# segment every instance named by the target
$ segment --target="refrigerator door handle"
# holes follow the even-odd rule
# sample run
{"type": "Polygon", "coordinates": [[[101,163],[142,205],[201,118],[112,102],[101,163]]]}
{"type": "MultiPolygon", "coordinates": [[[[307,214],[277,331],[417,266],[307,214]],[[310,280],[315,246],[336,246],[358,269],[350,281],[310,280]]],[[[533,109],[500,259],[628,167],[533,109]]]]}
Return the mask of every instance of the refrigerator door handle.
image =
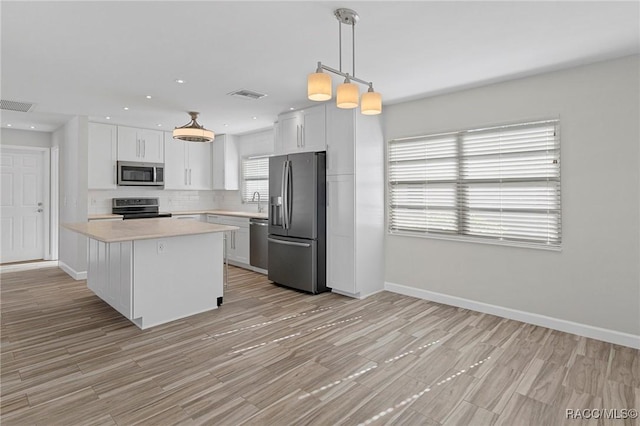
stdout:
{"type": "Polygon", "coordinates": [[[271,242],[284,245],[294,246],[307,247],[307,248],[311,246],[311,244],[307,243],[302,243],[287,241],[273,239],[268,237],[268,241],[271,242]]]}
{"type": "Polygon", "coordinates": [[[290,195],[291,195],[292,175],[292,163],[289,159],[287,162],[286,192],[287,204],[285,212],[287,219],[287,229],[291,228],[291,221],[292,205],[290,195]]]}
{"type": "Polygon", "coordinates": [[[286,196],[285,192],[286,188],[285,186],[286,170],[287,160],[285,160],[282,166],[281,190],[281,198],[282,202],[280,210],[280,217],[283,228],[287,229],[286,221],[284,212],[286,208],[286,196]]]}

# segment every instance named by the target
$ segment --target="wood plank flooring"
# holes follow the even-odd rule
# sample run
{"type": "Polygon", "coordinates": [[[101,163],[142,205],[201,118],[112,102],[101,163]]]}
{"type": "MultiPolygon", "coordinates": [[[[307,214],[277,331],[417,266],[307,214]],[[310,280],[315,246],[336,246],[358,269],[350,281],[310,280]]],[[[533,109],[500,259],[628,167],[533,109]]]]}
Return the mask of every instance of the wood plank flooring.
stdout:
{"type": "Polygon", "coordinates": [[[638,425],[638,419],[567,420],[565,409],[640,409],[640,354],[637,350],[383,291],[362,301],[329,293],[313,296],[275,286],[262,275],[232,267],[223,305],[217,310],[141,331],[88,290],[84,281],[74,281],[57,267],[1,274],[1,335],[0,420],[3,425],[176,425],[352,425],[365,424],[428,425],[638,425]]]}

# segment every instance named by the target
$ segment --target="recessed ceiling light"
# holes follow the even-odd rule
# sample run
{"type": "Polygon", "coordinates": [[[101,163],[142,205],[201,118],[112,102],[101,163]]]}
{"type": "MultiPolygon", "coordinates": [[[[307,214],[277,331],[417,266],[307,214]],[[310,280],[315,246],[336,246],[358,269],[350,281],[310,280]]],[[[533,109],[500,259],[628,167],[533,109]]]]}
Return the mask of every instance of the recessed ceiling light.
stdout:
{"type": "Polygon", "coordinates": [[[162,124],[157,124],[158,127],[162,127],[162,124]]]}
{"type": "Polygon", "coordinates": [[[181,84],[185,83],[185,80],[179,79],[175,79],[175,82],[179,84],[181,84]]]}
{"type": "Polygon", "coordinates": [[[293,107],[288,108],[291,110],[292,110],[296,109],[293,107]]]}
{"type": "Polygon", "coordinates": [[[30,126],[30,129],[35,129],[35,126],[30,126]]]}
{"type": "Polygon", "coordinates": [[[7,127],[12,127],[12,124],[7,124],[7,127]]]}
{"type": "Polygon", "coordinates": [[[228,127],[228,124],[224,124],[224,127],[228,127]]]}
{"type": "Polygon", "coordinates": [[[106,116],[105,119],[109,120],[112,118],[110,116],[106,116]]]}
{"type": "Polygon", "coordinates": [[[125,110],[129,110],[129,108],[127,107],[122,108],[125,110]]]}
{"type": "Polygon", "coordinates": [[[253,120],[255,120],[258,118],[255,116],[251,118],[255,119],[253,120]]]}
{"type": "Polygon", "coordinates": [[[152,99],[152,96],[150,95],[146,95],[146,99],[152,99]]]}

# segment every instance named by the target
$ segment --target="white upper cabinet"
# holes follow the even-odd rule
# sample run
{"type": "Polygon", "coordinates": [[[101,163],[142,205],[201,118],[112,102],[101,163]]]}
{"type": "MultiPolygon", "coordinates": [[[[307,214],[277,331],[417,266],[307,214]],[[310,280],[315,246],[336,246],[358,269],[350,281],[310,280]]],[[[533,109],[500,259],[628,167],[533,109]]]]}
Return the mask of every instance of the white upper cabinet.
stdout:
{"type": "Polygon", "coordinates": [[[213,190],[239,190],[239,160],[238,153],[234,138],[230,135],[223,134],[217,135],[212,143],[212,155],[211,157],[212,165],[213,190]]]}
{"type": "Polygon", "coordinates": [[[301,151],[324,151],[326,148],[326,105],[322,105],[315,107],[306,109],[302,111],[301,147],[301,151]]]}
{"type": "Polygon", "coordinates": [[[212,143],[189,142],[173,139],[171,132],[165,132],[165,152],[166,156],[165,167],[165,189],[212,190],[211,169],[211,157],[212,143]]]}
{"type": "Polygon", "coordinates": [[[276,136],[275,148],[276,154],[286,154],[298,152],[323,151],[326,149],[326,121],[325,104],[301,110],[285,113],[280,115],[275,126],[275,138],[276,136]]]}
{"type": "Polygon", "coordinates": [[[98,123],[89,123],[88,128],[88,189],[115,189],[117,186],[117,174],[116,170],[117,152],[117,126],[98,123]]]}
{"type": "Polygon", "coordinates": [[[185,146],[183,141],[173,139],[171,132],[165,132],[165,154],[166,158],[164,170],[165,189],[186,189],[188,180],[187,171],[187,167],[185,167],[185,146]]]}
{"type": "Polygon", "coordinates": [[[183,142],[186,144],[188,153],[189,179],[189,185],[190,189],[207,190],[212,190],[212,143],[194,142],[183,142]]]}
{"type": "Polygon", "coordinates": [[[141,162],[160,163],[164,163],[164,137],[162,131],[132,128],[123,126],[118,126],[118,160],[123,161],[141,162]]]}

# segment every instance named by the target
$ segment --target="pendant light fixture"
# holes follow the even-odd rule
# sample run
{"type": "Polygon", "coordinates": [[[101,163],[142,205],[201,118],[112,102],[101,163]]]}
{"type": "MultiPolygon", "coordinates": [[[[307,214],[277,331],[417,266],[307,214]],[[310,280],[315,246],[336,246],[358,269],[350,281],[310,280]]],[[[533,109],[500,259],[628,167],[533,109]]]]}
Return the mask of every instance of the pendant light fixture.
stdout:
{"type": "Polygon", "coordinates": [[[324,101],[332,98],[332,86],[331,77],[323,72],[323,70],[345,77],[344,82],[337,87],[336,96],[336,103],[337,107],[346,109],[355,108],[359,105],[359,88],[355,82],[368,86],[368,91],[362,95],[361,104],[361,113],[367,115],[381,114],[382,108],[381,95],[373,90],[373,83],[355,77],[355,25],[360,18],[354,10],[343,8],[334,10],[334,14],[339,23],[339,70],[334,69],[318,62],[316,72],[308,75],[308,99],[316,101],[324,101]],[[352,74],[342,72],[342,24],[352,26],[352,74]]]}
{"type": "Polygon", "coordinates": [[[209,142],[213,141],[215,136],[213,131],[205,129],[204,127],[197,122],[198,112],[187,112],[191,117],[191,121],[187,124],[181,127],[176,127],[173,131],[173,138],[176,139],[192,142],[209,142]]]}

